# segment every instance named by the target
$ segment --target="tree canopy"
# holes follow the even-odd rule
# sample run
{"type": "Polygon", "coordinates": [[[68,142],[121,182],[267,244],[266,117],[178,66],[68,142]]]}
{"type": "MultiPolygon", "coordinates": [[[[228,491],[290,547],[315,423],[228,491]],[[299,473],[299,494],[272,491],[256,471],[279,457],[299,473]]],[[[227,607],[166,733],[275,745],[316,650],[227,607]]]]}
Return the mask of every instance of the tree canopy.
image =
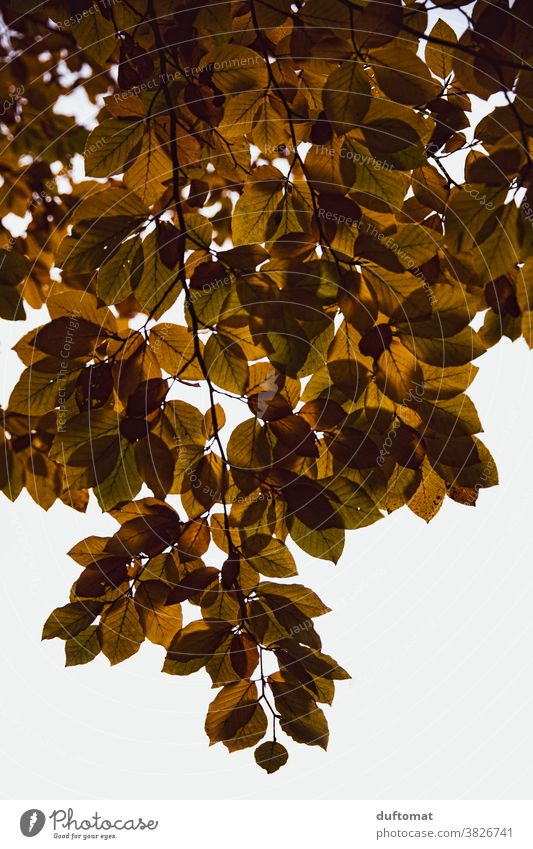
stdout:
{"type": "Polygon", "coordinates": [[[496,465],[479,436],[482,425],[467,391],[479,368],[472,363],[503,336],[533,344],[533,163],[533,12],[529,0],[251,0],[200,4],[187,0],[81,0],[68,3],[13,0],[2,4],[0,136],[0,318],[24,321],[25,306],[42,310],[42,323],[23,334],[14,348],[24,367],[2,412],[0,487],[14,501],[24,488],[45,511],[57,500],[83,513],[91,493],[118,524],[113,536],[87,536],[68,553],[80,568],[67,603],[50,613],[42,637],[65,640],[66,666],[87,663],[101,652],[114,665],[136,654],[145,639],[164,647],[163,673],[183,676],[204,668],[217,690],[204,725],[210,742],[223,742],[230,752],[257,745],[254,760],[270,774],[288,761],[280,731],[297,742],[328,747],[328,724],[321,705],[332,703],[336,681],[350,676],[323,648],[314,620],[330,610],[313,591],[297,581],[296,551],[337,563],[348,531],[369,525],[405,505],[425,522],[433,519],[447,497],[473,507],[481,490],[497,483],[496,465]],[[12,236],[13,214],[26,221],[22,235],[12,236]]]}

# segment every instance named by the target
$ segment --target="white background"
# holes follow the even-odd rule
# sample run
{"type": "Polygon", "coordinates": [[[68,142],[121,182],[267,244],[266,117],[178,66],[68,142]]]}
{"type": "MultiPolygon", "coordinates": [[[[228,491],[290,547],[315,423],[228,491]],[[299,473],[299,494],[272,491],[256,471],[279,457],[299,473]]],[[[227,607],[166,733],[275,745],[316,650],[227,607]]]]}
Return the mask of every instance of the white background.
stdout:
{"type": "Polygon", "coordinates": [[[311,801],[296,804],[286,800],[277,802],[274,814],[270,802],[249,802],[245,808],[238,802],[215,801],[206,806],[204,800],[184,803],[145,800],[137,804],[115,800],[89,800],[79,803],[59,799],[52,804],[35,798],[32,805],[22,802],[0,802],[0,814],[7,846],[28,847],[27,837],[21,835],[19,828],[20,817],[23,812],[37,808],[47,817],[43,830],[36,837],[35,847],[58,847],[65,842],[56,838],[68,835],[60,823],[64,821],[61,811],[73,810],[72,818],[79,823],[86,817],[91,819],[95,812],[112,822],[129,818],[158,821],[157,829],[152,831],[114,831],[114,840],[101,843],[107,832],[72,831],[68,844],[111,846],[123,849],[132,845],[144,849],[194,844],[203,848],[216,840],[217,849],[235,849],[237,835],[252,833],[254,849],[270,849],[274,842],[281,842],[282,847],[301,846],[317,847],[331,845],[332,834],[343,835],[346,846],[409,849],[445,849],[459,845],[498,849],[508,846],[514,849],[531,849],[533,841],[533,825],[529,803],[515,801],[497,802],[419,801],[393,800],[389,802],[361,801],[345,803],[337,801],[324,802],[318,807],[311,801]],[[442,834],[464,828],[506,829],[506,834],[475,840],[468,837],[447,839],[442,834]],[[400,814],[432,814],[432,821],[377,820],[377,814],[400,814]],[[433,831],[438,838],[398,838],[398,832],[433,831]],[[57,810],[58,828],[53,830],[52,812],[57,810]],[[263,824],[251,832],[249,824],[263,824]]]}

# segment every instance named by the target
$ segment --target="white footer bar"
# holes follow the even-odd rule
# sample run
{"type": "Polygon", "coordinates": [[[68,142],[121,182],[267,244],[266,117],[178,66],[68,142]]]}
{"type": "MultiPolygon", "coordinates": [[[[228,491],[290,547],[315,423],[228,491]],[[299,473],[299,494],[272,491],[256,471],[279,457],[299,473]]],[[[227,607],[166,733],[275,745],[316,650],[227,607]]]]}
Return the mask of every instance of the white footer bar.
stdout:
{"type": "Polygon", "coordinates": [[[0,802],[0,844],[5,847],[30,846],[38,847],[84,845],[128,847],[192,847],[203,849],[234,849],[245,845],[255,849],[266,849],[302,846],[311,849],[333,846],[343,849],[367,849],[374,846],[418,849],[445,849],[449,847],[476,847],[508,849],[533,849],[533,803],[529,801],[423,801],[418,800],[290,801],[238,801],[188,800],[178,801],[130,800],[12,800],[0,802]]]}

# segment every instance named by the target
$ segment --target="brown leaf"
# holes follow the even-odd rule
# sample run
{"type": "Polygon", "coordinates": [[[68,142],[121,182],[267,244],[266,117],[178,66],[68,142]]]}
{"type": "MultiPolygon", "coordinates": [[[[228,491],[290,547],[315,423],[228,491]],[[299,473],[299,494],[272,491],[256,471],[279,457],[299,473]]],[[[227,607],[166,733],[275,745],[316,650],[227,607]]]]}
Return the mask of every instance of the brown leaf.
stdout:
{"type": "Polygon", "coordinates": [[[255,750],[254,755],[257,764],[269,774],[271,774],[275,772],[287,763],[288,757],[288,753],[285,747],[276,741],[270,741],[262,744],[255,750]]]}
{"type": "Polygon", "coordinates": [[[211,745],[217,742],[223,742],[230,752],[255,745],[265,734],[267,727],[267,719],[263,709],[259,703],[256,685],[252,682],[245,680],[224,686],[209,707],[205,725],[205,729],[211,745]]]}
{"type": "Polygon", "coordinates": [[[208,522],[205,518],[200,519],[191,521],[185,524],[179,534],[176,541],[176,548],[179,553],[182,560],[195,559],[202,556],[210,545],[210,534],[208,522]]]}
{"type": "Polygon", "coordinates": [[[228,623],[212,622],[200,620],[190,623],[175,635],[170,643],[163,668],[163,672],[176,675],[187,675],[205,666],[207,662],[215,653],[229,632],[231,627],[228,623]]]}
{"type": "Polygon", "coordinates": [[[235,634],[232,640],[230,648],[230,656],[232,665],[239,678],[245,679],[251,677],[259,662],[259,654],[256,643],[245,633],[235,634]]]}
{"type": "Polygon", "coordinates": [[[106,329],[81,317],[62,316],[53,320],[38,330],[32,341],[33,346],[39,350],[54,357],[66,360],[91,354],[96,346],[106,341],[107,336],[106,329]]]}
{"type": "Polygon", "coordinates": [[[303,686],[296,680],[277,672],[267,678],[274,696],[276,707],[281,716],[280,723],[283,730],[297,742],[319,746],[327,750],[329,736],[328,725],[323,711],[317,707],[316,703],[303,686]]]}
{"type": "Polygon", "coordinates": [[[168,382],[159,378],[153,378],[143,382],[137,387],[134,393],[129,396],[126,408],[126,412],[127,416],[140,417],[145,417],[159,407],[160,407],[168,391],[168,382]]]}

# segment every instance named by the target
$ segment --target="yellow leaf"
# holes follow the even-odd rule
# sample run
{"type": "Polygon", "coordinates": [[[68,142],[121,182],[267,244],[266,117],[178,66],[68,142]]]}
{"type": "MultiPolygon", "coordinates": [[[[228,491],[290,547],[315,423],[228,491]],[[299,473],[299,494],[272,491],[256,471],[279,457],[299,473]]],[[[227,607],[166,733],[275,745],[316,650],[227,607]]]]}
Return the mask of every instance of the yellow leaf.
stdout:
{"type": "Polygon", "coordinates": [[[106,475],[102,474],[94,491],[101,509],[107,511],[133,500],[141,488],[142,482],[139,475],[136,462],[134,444],[125,439],[121,439],[118,448],[118,457],[115,464],[106,475]]]}
{"type": "Polygon", "coordinates": [[[511,269],[520,261],[521,255],[520,247],[519,214],[518,207],[511,201],[494,213],[494,217],[483,231],[478,236],[473,253],[472,261],[474,269],[479,276],[480,282],[486,283],[494,280],[503,275],[511,269]],[[478,237],[485,234],[486,229],[490,229],[489,235],[482,240],[478,237]]]}
{"type": "Polygon", "coordinates": [[[148,580],[141,584],[135,594],[135,603],[146,637],[152,642],[168,648],[174,636],[182,628],[182,612],[180,604],[173,604],[165,605],[170,588],[158,580],[148,580]]]}
{"type": "MultiPolygon", "coordinates": [[[[445,79],[452,73],[453,65],[453,47],[444,44],[434,43],[427,41],[425,49],[425,59],[428,66],[433,73],[441,79],[445,79]]],[[[443,19],[439,19],[432,28],[429,37],[449,42],[453,44],[457,43],[457,37],[455,32],[449,24],[443,19]]]]}
{"type": "Polygon", "coordinates": [[[329,75],[324,86],[323,95],[323,103],[327,118],[337,134],[344,134],[358,126],[368,110],[371,97],[370,84],[361,64],[354,60],[351,60],[343,63],[329,75]]]}
{"type": "Polygon", "coordinates": [[[269,676],[268,681],[274,695],[276,707],[281,716],[280,723],[283,730],[297,742],[319,746],[327,750],[329,735],[327,720],[322,710],[318,708],[314,700],[302,685],[278,672],[269,676]]]}
{"type": "Polygon", "coordinates": [[[144,638],[144,633],[140,623],[136,607],[133,599],[127,596],[113,603],[101,616],[98,628],[102,651],[112,665],[122,662],[137,652],[144,638]]]}
{"type": "Polygon", "coordinates": [[[426,456],[420,470],[422,474],[422,479],[415,493],[407,503],[410,510],[418,516],[428,522],[437,514],[441,507],[446,493],[446,488],[445,483],[442,479],[433,469],[426,456]]]}
{"type": "Polygon", "coordinates": [[[135,297],[144,311],[152,317],[158,319],[169,309],[176,300],[181,291],[182,286],[178,276],[177,270],[170,270],[163,261],[155,229],[144,240],[142,244],[144,257],[142,277],[134,290],[135,297]]]}
{"type": "Polygon", "coordinates": [[[116,118],[111,118],[100,123],[88,136],[85,148],[85,172],[87,176],[100,177],[108,177],[112,175],[122,173],[130,163],[130,157],[135,158],[144,132],[144,121],[127,120],[116,118]]]}
{"type": "Polygon", "coordinates": [[[176,675],[187,675],[205,666],[208,661],[217,653],[219,647],[227,636],[232,626],[228,623],[197,620],[190,623],[175,635],[170,644],[163,668],[163,672],[176,675]]]}
{"type": "Polygon", "coordinates": [[[84,8],[81,20],[72,26],[72,32],[76,41],[90,58],[102,66],[108,60],[116,45],[115,30],[112,22],[103,15],[96,1],[84,8]]]}
{"type": "Polygon", "coordinates": [[[101,651],[98,635],[98,631],[96,626],[90,626],[75,636],[67,639],[65,644],[66,666],[80,665],[85,664],[93,660],[101,651]]]}
{"type": "Polygon", "coordinates": [[[263,709],[258,700],[257,686],[248,680],[244,680],[224,686],[209,707],[205,725],[205,729],[211,745],[217,742],[223,742],[231,753],[235,751],[255,745],[264,735],[267,729],[267,719],[263,709]]]}
{"type": "Polygon", "coordinates": [[[269,774],[271,774],[275,772],[288,762],[288,753],[285,747],[277,741],[270,741],[262,744],[255,750],[254,755],[257,764],[269,774]]]}
{"type": "Polygon", "coordinates": [[[160,142],[155,133],[145,133],[140,152],[126,171],[124,177],[124,184],[133,191],[146,203],[150,205],[160,198],[164,190],[164,182],[172,180],[172,162],[163,149],[160,142]]]}
{"type": "Polygon", "coordinates": [[[225,106],[223,119],[219,125],[219,130],[228,141],[240,141],[242,136],[251,132],[254,122],[254,118],[265,96],[263,90],[251,90],[240,93],[228,98],[225,106]]]}
{"type": "Polygon", "coordinates": [[[423,369],[423,384],[424,388],[423,395],[424,400],[428,400],[432,401],[449,399],[464,392],[473,381],[480,368],[469,363],[465,365],[441,369],[439,368],[424,364],[423,369]]]}
{"type": "Polygon", "coordinates": [[[226,390],[240,395],[244,394],[248,381],[249,369],[247,360],[239,344],[218,333],[210,336],[205,347],[204,358],[210,379],[217,385],[226,390]]]}
{"type": "Polygon", "coordinates": [[[257,52],[241,45],[231,44],[225,44],[210,51],[201,58],[199,69],[211,69],[213,82],[224,94],[233,93],[240,93],[249,89],[258,90],[263,90],[268,83],[268,74],[264,58],[257,52]]]}
{"type": "Polygon", "coordinates": [[[442,241],[440,234],[419,224],[407,224],[405,225],[398,225],[397,232],[384,240],[384,244],[395,252],[403,266],[409,270],[425,263],[436,254],[442,241]]]}
{"type": "Polygon", "coordinates": [[[281,187],[283,178],[281,172],[271,166],[259,166],[253,173],[253,177],[245,185],[244,192],[237,202],[232,216],[232,232],[233,242],[235,246],[256,244],[265,240],[267,228],[271,213],[275,210],[282,197],[281,187]]]}
{"type": "Polygon", "coordinates": [[[51,639],[55,637],[66,639],[75,636],[89,626],[94,620],[100,611],[102,605],[98,602],[92,601],[70,603],[62,607],[56,608],[49,616],[43,628],[42,639],[51,639]]]}
{"type": "Polygon", "coordinates": [[[97,289],[98,295],[106,304],[113,305],[125,299],[135,287],[143,268],[143,250],[140,238],[136,236],[123,242],[119,247],[100,267],[97,277],[97,289]]]}
{"type": "Polygon", "coordinates": [[[420,483],[421,477],[420,469],[413,469],[396,464],[387,482],[387,489],[380,506],[382,506],[390,513],[404,506],[415,493],[420,483]]]}
{"type": "MultiPolygon", "coordinates": [[[[199,364],[196,359],[194,340],[192,333],[186,327],[168,323],[159,323],[150,330],[150,347],[162,368],[170,375],[178,375],[184,379],[200,379],[204,376],[199,364]]],[[[203,352],[203,342],[198,340],[200,351],[203,352]]]]}
{"type": "Polygon", "coordinates": [[[377,362],[376,371],[376,380],[379,387],[386,396],[400,404],[405,404],[424,395],[424,385],[422,372],[413,354],[404,347],[399,340],[393,339],[389,348],[382,353],[377,362]]]}
{"type": "Polygon", "coordinates": [[[386,47],[376,50],[373,54],[373,68],[378,83],[383,92],[392,100],[402,104],[414,106],[421,106],[439,95],[441,87],[439,83],[433,80],[428,69],[422,60],[414,53],[402,47],[396,43],[389,43],[386,47]]]}

